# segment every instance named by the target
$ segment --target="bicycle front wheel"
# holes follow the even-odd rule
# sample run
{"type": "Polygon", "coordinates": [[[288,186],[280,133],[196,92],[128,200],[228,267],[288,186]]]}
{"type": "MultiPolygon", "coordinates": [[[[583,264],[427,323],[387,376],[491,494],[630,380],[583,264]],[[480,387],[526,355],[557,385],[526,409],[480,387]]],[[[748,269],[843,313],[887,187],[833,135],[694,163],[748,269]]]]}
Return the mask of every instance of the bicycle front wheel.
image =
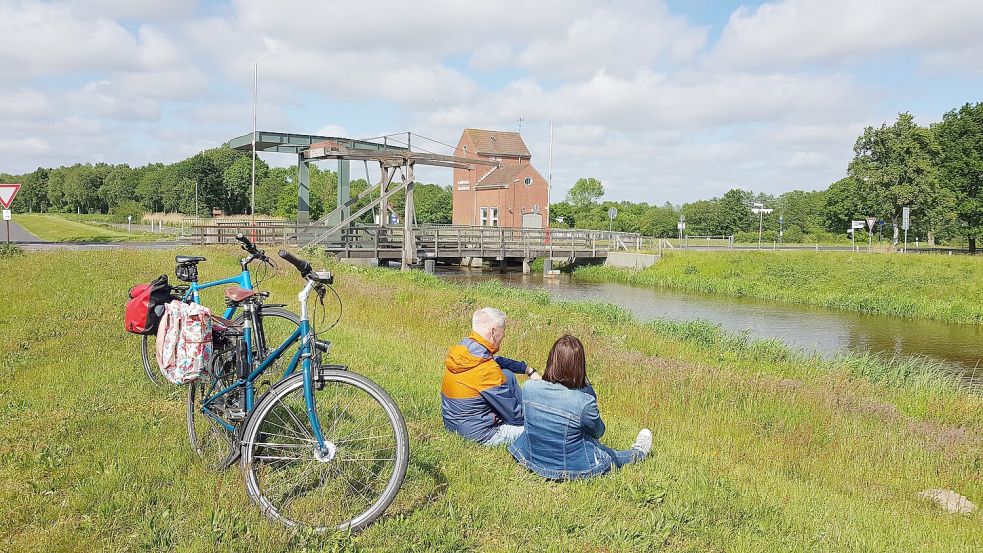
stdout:
{"type": "Polygon", "coordinates": [[[306,410],[303,374],[298,374],[277,384],[250,415],[243,435],[241,468],[249,495],[267,517],[291,527],[299,526],[317,531],[344,530],[357,531],[367,526],[385,511],[396,496],[405,475],[409,454],[408,435],[399,409],[387,393],[366,377],[346,371],[321,368],[319,373],[324,388],[314,391],[314,404],[326,443],[323,450],[317,446],[306,410]]]}

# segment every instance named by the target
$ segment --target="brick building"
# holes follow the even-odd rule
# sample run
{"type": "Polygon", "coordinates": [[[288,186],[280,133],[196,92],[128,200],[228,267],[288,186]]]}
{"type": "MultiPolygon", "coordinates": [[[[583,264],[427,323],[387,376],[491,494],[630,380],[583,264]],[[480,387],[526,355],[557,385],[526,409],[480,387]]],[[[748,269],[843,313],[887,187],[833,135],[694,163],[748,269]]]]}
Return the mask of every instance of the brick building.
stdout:
{"type": "Polygon", "coordinates": [[[531,155],[519,133],[466,128],[459,140],[455,156],[490,159],[501,162],[498,168],[476,165],[471,170],[454,168],[453,205],[453,224],[462,225],[542,228],[548,220],[548,182],[531,164],[531,155]]]}

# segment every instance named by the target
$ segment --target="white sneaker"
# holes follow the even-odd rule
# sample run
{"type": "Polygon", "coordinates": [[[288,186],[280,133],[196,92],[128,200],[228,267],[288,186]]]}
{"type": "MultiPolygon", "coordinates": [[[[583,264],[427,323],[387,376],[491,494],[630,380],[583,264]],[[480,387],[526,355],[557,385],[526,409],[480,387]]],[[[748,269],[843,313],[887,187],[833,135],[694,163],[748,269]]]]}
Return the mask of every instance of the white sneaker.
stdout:
{"type": "Polygon", "coordinates": [[[653,440],[652,432],[648,428],[643,428],[638,434],[635,442],[632,447],[632,449],[637,449],[647,456],[651,451],[653,440]]]}

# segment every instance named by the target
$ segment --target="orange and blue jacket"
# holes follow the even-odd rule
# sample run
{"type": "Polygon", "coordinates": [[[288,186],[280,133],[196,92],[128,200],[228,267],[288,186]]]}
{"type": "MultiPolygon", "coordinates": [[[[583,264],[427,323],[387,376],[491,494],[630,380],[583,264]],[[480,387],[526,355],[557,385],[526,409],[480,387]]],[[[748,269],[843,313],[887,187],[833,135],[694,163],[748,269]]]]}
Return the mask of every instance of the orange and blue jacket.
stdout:
{"type": "Polygon", "coordinates": [[[501,424],[524,425],[521,391],[514,374],[524,374],[527,367],[526,363],[494,355],[496,350],[478,334],[472,332],[469,337],[449,348],[446,359],[441,392],[441,402],[443,421],[446,429],[478,442],[484,442],[493,436],[501,424]]]}

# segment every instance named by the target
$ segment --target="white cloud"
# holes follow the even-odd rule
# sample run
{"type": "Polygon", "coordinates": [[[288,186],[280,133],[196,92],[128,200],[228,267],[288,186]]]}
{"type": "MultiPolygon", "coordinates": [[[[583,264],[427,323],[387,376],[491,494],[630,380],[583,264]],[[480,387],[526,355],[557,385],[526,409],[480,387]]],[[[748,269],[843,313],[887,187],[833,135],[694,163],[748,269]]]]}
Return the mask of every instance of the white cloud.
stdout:
{"type": "Polygon", "coordinates": [[[806,63],[849,63],[865,60],[868,56],[910,49],[914,52],[958,52],[983,44],[979,30],[983,22],[983,3],[976,0],[938,0],[927,3],[919,0],[788,0],[783,2],[767,3],[755,8],[741,7],[733,12],[715,48],[715,57],[721,66],[745,68],[797,68],[806,63]]]}

